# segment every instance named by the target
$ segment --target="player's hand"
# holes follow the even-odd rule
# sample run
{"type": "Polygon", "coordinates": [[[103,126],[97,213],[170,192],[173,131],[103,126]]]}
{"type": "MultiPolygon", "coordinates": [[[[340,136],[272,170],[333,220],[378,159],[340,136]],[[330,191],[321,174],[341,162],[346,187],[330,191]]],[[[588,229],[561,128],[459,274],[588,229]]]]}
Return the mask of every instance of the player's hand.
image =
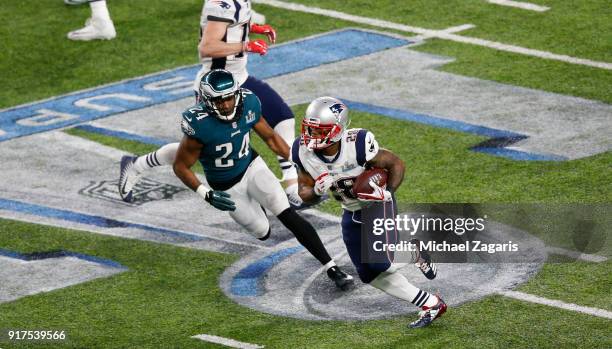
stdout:
{"type": "Polygon", "coordinates": [[[211,190],[207,192],[205,199],[209,203],[216,208],[223,211],[235,211],[236,207],[234,202],[228,198],[232,197],[227,193],[223,191],[211,190]]]}
{"type": "Polygon", "coordinates": [[[271,43],[275,43],[276,39],[276,33],[275,29],[271,26],[267,24],[263,25],[253,24],[251,24],[250,31],[253,33],[266,35],[269,42],[271,43]]]}
{"type": "Polygon", "coordinates": [[[315,182],[314,191],[314,192],[317,196],[321,196],[331,187],[333,183],[333,178],[329,175],[330,174],[326,172],[317,177],[317,178],[315,182]]]}
{"type": "Polygon", "coordinates": [[[250,52],[258,53],[262,56],[266,54],[268,49],[268,45],[267,44],[264,40],[258,39],[253,41],[249,41],[245,43],[245,51],[250,52]]]}
{"type": "Polygon", "coordinates": [[[392,195],[390,191],[386,190],[386,184],[384,188],[379,186],[373,181],[369,182],[370,187],[372,187],[374,191],[370,194],[364,193],[358,193],[357,196],[359,200],[364,201],[392,201],[392,195]]]}

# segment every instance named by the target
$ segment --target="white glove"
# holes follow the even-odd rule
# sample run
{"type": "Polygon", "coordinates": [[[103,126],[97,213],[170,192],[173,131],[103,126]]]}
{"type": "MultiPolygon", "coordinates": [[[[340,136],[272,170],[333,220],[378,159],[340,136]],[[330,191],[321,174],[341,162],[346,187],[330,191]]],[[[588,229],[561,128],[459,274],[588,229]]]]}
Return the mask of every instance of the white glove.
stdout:
{"type": "Polygon", "coordinates": [[[332,186],[333,182],[333,178],[329,175],[330,174],[326,172],[322,174],[321,174],[316,180],[314,188],[314,192],[317,196],[321,196],[326,193],[328,189],[332,186]]]}
{"type": "Polygon", "coordinates": [[[386,190],[386,184],[384,188],[379,186],[373,181],[370,181],[369,184],[374,190],[371,194],[363,193],[358,193],[357,195],[359,200],[364,201],[392,201],[392,195],[390,191],[386,190]]]}

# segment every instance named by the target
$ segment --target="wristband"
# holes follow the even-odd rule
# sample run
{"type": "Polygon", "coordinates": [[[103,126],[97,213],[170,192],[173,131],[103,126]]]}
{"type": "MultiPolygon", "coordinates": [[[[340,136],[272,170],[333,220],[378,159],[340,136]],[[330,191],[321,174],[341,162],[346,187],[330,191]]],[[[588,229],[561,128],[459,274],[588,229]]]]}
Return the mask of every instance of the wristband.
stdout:
{"type": "Polygon", "coordinates": [[[201,184],[200,184],[196,190],[196,194],[197,193],[201,196],[206,199],[207,195],[207,194],[211,189],[206,187],[205,185],[201,184]]]}

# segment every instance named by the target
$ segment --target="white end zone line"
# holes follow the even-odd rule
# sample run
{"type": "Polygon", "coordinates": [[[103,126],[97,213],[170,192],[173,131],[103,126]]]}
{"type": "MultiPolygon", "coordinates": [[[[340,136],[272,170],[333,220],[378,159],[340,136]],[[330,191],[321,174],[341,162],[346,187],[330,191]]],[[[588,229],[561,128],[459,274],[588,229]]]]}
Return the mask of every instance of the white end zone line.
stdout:
{"type": "Polygon", "coordinates": [[[551,8],[549,7],[543,6],[525,2],[514,1],[510,0],[487,0],[487,2],[494,4],[505,6],[520,8],[522,9],[535,11],[538,12],[543,12],[547,11],[551,8]]]}
{"type": "Polygon", "coordinates": [[[510,298],[511,298],[523,301],[539,304],[550,306],[572,311],[578,312],[603,318],[612,319],[612,312],[606,310],[595,308],[577,305],[572,303],[567,303],[557,300],[553,300],[517,291],[502,291],[497,293],[510,298]]]}
{"type": "Polygon", "coordinates": [[[471,44],[508,52],[568,63],[587,66],[604,69],[612,70],[612,63],[596,61],[543,51],[481,39],[471,37],[467,37],[449,33],[444,30],[434,30],[400,24],[368,17],[353,15],[337,11],[329,10],[276,0],[253,0],[253,2],[279,8],[295,11],[316,14],[362,24],[384,28],[414,33],[433,38],[438,38],[456,42],[471,44]]]}
{"type": "Polygon", "coordinates": [[[208,342],[222,345],[233,348],[244,349],[257,349],[264,348],[264,346],[242,342],[227,338],[211,335],[204,334],[200,334],[190,337],[197,339],[208,342]]]}
{"type": "MultiPolygon", "coordinates": [[[[463,24],[465,25],[461,25],[447,28],[436,32],[443,32],[447,34],[450,34],[459,32],[470,29],[475,28],[475,25],[471,24],[463,24]]],[[[430,38],[435,37],[430,34],[424,34],[416,37],[413,39],[420,40],[425,40],[430,38]]]]}

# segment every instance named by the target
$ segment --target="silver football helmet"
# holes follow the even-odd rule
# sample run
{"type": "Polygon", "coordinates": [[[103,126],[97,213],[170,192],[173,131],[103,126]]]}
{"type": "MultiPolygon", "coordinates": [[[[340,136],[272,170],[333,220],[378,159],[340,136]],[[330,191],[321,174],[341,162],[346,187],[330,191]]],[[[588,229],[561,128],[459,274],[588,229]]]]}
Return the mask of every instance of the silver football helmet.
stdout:
{"type": "Polygon", "coordinates": [[[343,102],[335,98],[334,97],[320,97],[311,102],[306,111],[305,116],[302,122],[301,135],[303,143],[308,149],[313,150],[323,149],[341,140],[344,133],[350,123],[348,108],[343,102]]]}

